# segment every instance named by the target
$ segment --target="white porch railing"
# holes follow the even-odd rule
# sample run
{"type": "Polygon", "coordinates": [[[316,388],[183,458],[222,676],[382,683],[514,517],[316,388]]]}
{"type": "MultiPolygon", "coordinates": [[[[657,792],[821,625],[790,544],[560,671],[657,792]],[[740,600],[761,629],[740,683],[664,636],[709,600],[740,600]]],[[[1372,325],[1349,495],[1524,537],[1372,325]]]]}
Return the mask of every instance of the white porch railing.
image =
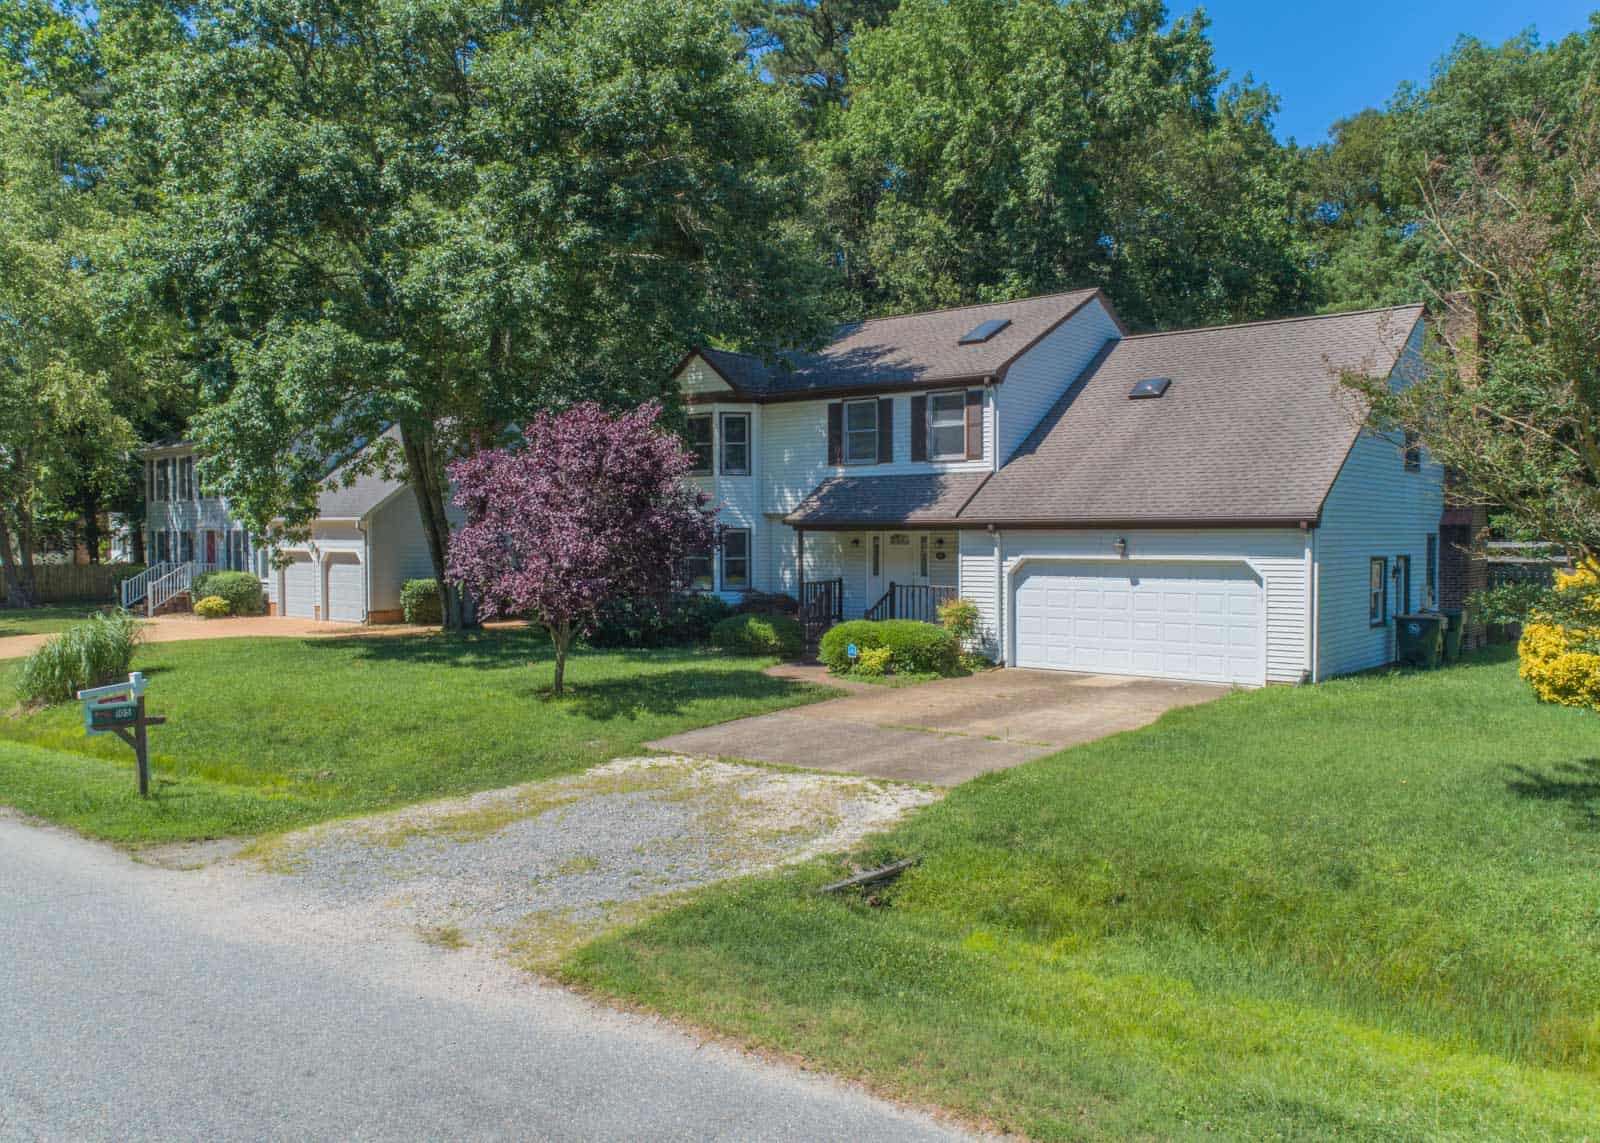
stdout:
{"type": "Polygon", "coordinates": [[[126,609],[146,598],[150,583],[161,578],[173,570],[175,565],[170,562],[162,561],[150,565],[142,572],[122,582],[119,587],[121,607],[126,609]]]}
{"type": "Polygon", "coordinates": [[[221,569],[220,564],[186,561],[175,566],[164,575],[150,582],[146,596],[146,616],[153,616],[173,598],[191,589],[194,579],[200,575],[221,569]]]}

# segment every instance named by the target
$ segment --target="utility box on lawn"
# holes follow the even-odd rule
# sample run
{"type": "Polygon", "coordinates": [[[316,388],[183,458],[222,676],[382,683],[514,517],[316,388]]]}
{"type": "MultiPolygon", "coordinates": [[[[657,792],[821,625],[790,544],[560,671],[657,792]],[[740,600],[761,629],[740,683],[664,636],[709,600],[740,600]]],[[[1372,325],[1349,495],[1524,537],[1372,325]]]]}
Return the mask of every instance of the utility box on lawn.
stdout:
{"type": "Polygon", "coordinates": [[[1431,669],[1438,666],[1442,655],[1444,618],[1441,614],[1411,614],[1396,616],[1397,648],[1398,660],[1401,664],[1418,668],[1431,669]]]}

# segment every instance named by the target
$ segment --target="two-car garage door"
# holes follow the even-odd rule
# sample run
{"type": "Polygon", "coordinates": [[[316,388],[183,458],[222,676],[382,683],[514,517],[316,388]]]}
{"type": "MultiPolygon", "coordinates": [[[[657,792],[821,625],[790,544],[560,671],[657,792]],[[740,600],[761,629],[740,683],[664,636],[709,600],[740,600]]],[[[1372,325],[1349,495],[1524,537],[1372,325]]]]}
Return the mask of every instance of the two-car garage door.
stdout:
{"type": "MultiPolygon", "coordinates": [[[[354,554],[334,553],[326,557],[322,566],[326,579],[326,618],[335,621],[362,622],[366,616],[364,567],[354,554]]],[[[283,581],[284,615],[311,619],[317,614],[320,598],[317,564],[308,557],[298,555],[285,567],[283,581]]]]}
{"type": "Polygon", "coordinates": [[[1217,564],[1046,561],[1025,564],[1017,573],[1014,601],[1016,664],[1025,667],[1249,684],[1265,682],[1264,610],[1261,580],[1245,565],[1217,564]]]}

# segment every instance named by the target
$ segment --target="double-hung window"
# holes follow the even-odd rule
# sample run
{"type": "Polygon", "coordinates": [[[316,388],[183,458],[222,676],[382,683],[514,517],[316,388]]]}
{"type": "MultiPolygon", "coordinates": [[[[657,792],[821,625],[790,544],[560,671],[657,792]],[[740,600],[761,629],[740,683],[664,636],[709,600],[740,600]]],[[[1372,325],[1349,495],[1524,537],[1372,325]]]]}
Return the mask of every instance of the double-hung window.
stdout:
{"type": "Polygon", "coordinates": [[[179,490],[178,499],[184,501],[191,501],[195,499],[194,466],[194,457],[182,457],[179,463],[179,490]]]}
{"type": "Polygon", "coordinates": [[[722,571],[721,586],[723,590],[744,590],[750,588],[750,532],[745,529],[725,529],[722,534],[722,571]]]}
{"type": "Polygon", "coordinates": [[[1407,472],[1421,472],[1422,454],[1418,434],[1412,431],[1406,430],[1403,436],[1403,469],[1407,472]]]}
{"type": "Polygon", "coordinates": [[[723,413],[721,417],[721,461],[720,474],[725,475],[747,475],[750,471],[750,418],[748,413],[723,413]]]}
{"type": "Polygon", "coordinates": [[[844,452],[843,459],[846,464],[872,464],[878,461],[878,400],[848,401],[844,406],[844,452]]]}
{"type": "Polygon", "coordinates": [[[1387,573],[1388,569],[1386,557],[1372,557],[1369,562],[1369,624],[1374,627],[1386,625],[1388,618],[1388,594],[1387,573]]]}
{"type": "Polygon", "coordinates": [[[964,391],[931,394],[929,401],[929,432],[930,460],[947,460],[964,459],[966,455],[966,395],[964,391]]]}
{"type": "Polygon", "coordinates": [[[687,417],[687,433],[689,446],[695,457],[692,474],[701,475],[710,475],[713,470],[713,417],[709,414],[698,414],[687,417]]]}
{"type": "Polygon", "coordinates": [[[710,590],[714,587],[713,572],[713,551],[711,546],[693,550],[684,559],[683,578],[688,587],[695,590],[710,590]]]}

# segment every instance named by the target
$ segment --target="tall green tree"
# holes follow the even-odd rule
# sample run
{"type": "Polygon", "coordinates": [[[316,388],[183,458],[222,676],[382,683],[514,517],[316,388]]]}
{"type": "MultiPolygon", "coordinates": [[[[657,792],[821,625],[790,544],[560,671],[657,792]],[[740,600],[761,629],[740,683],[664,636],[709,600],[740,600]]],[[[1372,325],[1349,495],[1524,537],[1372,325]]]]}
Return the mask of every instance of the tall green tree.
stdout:
{"type": "Polygon", "coordinates": [[[849,88],[849,55],[851,39],[858,33],[883,25],[898,5],[899,0],[737,0],[732,6],[732,16],[747,38],[747,51],[755,66],[778,83],[791,88],[802,111],[801,121],[810,131],[845,101],[849,88]]]}
{"type": "Polygon", "coordinates": [[[1291,184],[1270,134],[1271,101],[1247,86],[1222,94],[1202,14],[1170,20],[1157,0],[906,0],[885,25],[853,39],[847,107],[824,143],[826,241],[866,309],[908,310],[1101,284],[1136,325],[1248,318],[1295,308],[1304,296],[1291,246],[1291,184]]]}
{"type": "MultiPolygon", "coordinates": [[[[210,478],[261,534],[304,532],[328,464],[357,440],[377,441],[362,464],[402,473],[417,495],[436,575],[446,582],[445,463],[535,411],[589,397],[620,406],[660,392],[672,357],[695,340],[809,337],[818,324],[800,244],[786,232],[802,202],[795,138],[783,96],[751,74],[721,7],[668,0],[503,3],[474,0],[258,0],[252,4],[206,3],[195,8],[190,42],[167,56],[155,110],[162,140],[163,209],[143,248],[153,288],[191,327],[209,406],[197,422],[210,478]],[[397,447],[380,442],[387,425],[399,426],[397,447]]],[[[446,625],[464,622],[463,601],[446,587],[446,625]]]]}

